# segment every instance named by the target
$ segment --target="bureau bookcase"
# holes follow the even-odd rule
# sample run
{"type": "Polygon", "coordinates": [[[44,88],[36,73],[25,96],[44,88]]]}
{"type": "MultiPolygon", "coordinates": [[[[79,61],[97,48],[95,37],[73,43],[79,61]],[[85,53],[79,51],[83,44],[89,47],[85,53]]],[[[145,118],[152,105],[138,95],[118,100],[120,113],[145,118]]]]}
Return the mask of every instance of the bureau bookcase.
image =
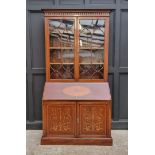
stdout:
{"type": "Polygon", "coordinates": [[[46,81],[42,101],[43,131],[43,135],[41,140],[41,144],[83,144],[112,145],[111,130],[111,98],[108,81],[108,56],[109,34],[109,18],[110,10],[97,10],[87,9],[83,10],[79,9],[71,9],[67,10],[63,9],[43,9],[45,21],[45,40],[46,62],[46,81]]]}

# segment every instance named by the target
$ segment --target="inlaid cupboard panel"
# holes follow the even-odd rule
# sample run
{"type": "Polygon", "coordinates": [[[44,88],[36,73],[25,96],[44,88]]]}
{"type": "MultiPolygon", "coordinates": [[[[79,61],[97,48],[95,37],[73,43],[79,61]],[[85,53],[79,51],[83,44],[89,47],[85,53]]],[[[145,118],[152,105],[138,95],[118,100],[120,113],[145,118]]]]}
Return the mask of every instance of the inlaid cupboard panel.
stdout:
{"type": "Polygon", "coordinates": [[[103,102],[97,101],[47,101],[43,101],[43,116],[44,122],[43,126],[44,136],[55,137],[78,137],[105,137],[108,135],[107,128],[109,131],[109,114],[110,116],[109,109],[110,103],[107,101],[101,101],[103,102]]]}
{"type": "Polygon", "coordinates": [[[51,102],[47,102],[43,103],[44,114],[45,118],[46,129],[45,131],[46,135],[54,137],[67,136],[72,137],[75,135],[76,123],[76,102],[57,102],[49,101],[51,102]]]}
{"type": "Polygon", "coordinates": [[[98,136],[102,136],[106,135],[106,117],[107,119],[106,112],[106,104],[103,103],[101,104],[97,102],[79,102],[79,132],[79,136],[93,136],[97,137],[98,136]]]}

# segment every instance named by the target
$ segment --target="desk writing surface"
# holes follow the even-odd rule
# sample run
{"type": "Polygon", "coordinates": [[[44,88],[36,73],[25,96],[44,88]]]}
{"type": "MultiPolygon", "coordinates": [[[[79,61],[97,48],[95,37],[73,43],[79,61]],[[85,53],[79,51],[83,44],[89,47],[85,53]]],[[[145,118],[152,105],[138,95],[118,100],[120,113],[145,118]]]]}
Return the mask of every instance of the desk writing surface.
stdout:
{"type": "Polygon", "coordinates": [[[107,82],[101,83],[82,83],[78,82],[66,83],[58,83],[46,82],[45,84],[43,96],[43,100],[111,100],[110,89],[109,90],[109,85],[107,82]]]}

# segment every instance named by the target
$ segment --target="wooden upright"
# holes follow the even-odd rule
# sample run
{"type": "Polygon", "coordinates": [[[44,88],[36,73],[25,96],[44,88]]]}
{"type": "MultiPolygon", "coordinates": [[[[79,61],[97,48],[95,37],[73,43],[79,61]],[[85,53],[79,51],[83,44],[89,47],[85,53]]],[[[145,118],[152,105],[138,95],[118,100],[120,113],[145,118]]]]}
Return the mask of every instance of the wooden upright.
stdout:
{"type": "Polygon", "coordinates": [[[41,139],[41,144],[73,144],[106,145],[112,145],[111,128],[111,96],[108,81],[108,56],[109,34],[109,10],[97,10],[87,9],[83,10],[79,9],[43,9],[45,20],[45,38],[46,60],[46,81],[42,101],[43,132],[43,135],[41,139]]]}

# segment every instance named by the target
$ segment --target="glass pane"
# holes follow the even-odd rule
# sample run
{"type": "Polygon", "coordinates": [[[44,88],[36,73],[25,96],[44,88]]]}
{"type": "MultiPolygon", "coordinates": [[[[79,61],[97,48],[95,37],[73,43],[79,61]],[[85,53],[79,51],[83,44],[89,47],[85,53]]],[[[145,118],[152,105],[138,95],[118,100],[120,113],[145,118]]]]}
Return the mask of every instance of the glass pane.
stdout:
{"type": "Polygon", "coordinates": [[[79,26],[80,28],[80,42],[79,40],[80,47],[92,47],[95,48],[93,47],[101,48],[99,47],[103,48],[104,42],[104,29],[105,23],[104,25],[104,20],[99,19],[95,19],[93,20],[80,20],[79,26]]]}
{"type": "Polygon", "coordinates": [[[51,72],[50,77],[52,79],[73,79],[74,77],[74,69],[73,65],[67,64],[51,64],[50,69],[50,74],[51,72]]]}
{"type": "Polygon", "coordinates": [[[50,62],[53,63],[74,63],[74,54],[73,49],[52,49],[50,53],[51,53],[50,58],[50,62]]]}
{"type": "Polygon", "coordinates": [[[73,79],[74,77],[74,20],[66,19],[51,19],[50,21],[49,19],[49,24],[50,50],[50,78],[53,79],[73,79]]]}
{"type": "Polygon", "coordinates": [[[103,65],[98,64],[94,65],[96,64],[91,64],[85,65],[81,64],[80,67],[80,79],[103,79],[103,65]]]}
{"type": "Polygon", "coordinates": [[[99,63],[103,64],[103,50],[97,49],[93,50],[85,49],[81,49],[79,55],[80,57],[79,62],[82,63],[93,63],[91,64],[97,63],[95,64],[99,63]]]}
{"type": "Polygon", "coordinates": [[[104,37],[105,23],[103,19],[88,19],[82,20],[84,19],[80,20],[79,21],[80,32],[79,37],[79,44],[80,48],[79,55],[79,59],[80,75],[80,79],[103,79],[104,67],[104,37]]]}
{"type": "Polygon", "coordinates": [[[53,47],[73,47],[74,45],[74,22],[73,20],[65,19],[61,20],[63,19],[53,19],[49,21],[49,25],[50,39],[50,46],[53,47]]]}

